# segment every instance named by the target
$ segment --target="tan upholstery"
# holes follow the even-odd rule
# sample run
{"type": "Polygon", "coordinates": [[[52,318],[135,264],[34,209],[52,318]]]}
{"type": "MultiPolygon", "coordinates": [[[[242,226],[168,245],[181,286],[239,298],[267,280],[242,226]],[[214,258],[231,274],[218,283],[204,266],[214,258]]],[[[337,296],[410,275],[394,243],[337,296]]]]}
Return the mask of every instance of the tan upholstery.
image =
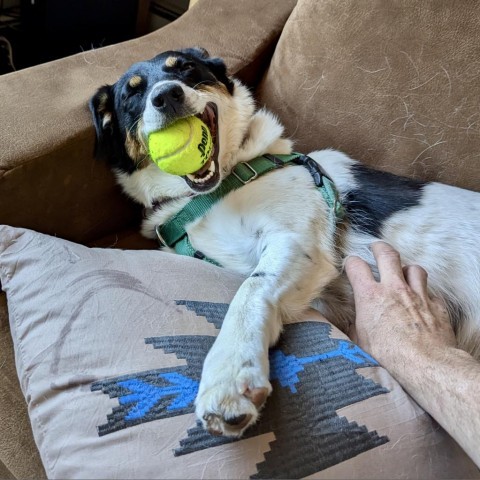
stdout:
{"type": "Polygon", "coordinates": [[[478,27],[480,4],[471,0],[463,2],[428,0],[414,3],[408,0],[359,2],[355,0],[333,1],[300,0],[282,34],[260,92],[260,99],[276,112],[287,127],[287,132],[297,141],[296,148],[305,152],[321,148],[337,148],[363,162],[392,172],[429,180],[434,180],[480,191],[480,114],[478,100],[480,96],[480,37],[478,27]]]}
{"type": "Polygon", "coordinates": [[[26,410],[25,400],[19,386],[15,366],[13,348],[9,325],[5,294],[1,293],[0,298],[0,414],[1,433],[0,438],[0,478],[44,478],[45,474],[36,448],[26,410]]]}

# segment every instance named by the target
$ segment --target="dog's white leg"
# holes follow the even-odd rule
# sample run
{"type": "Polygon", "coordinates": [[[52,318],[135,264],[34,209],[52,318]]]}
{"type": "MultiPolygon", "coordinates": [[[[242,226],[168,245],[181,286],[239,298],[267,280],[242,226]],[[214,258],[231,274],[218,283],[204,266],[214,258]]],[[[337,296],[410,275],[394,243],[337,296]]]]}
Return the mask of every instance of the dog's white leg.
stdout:
{"type": "Polygon", "coordinates": [[[320,290],[338,274],[332,259],[328,258],[311,243],[308,248],[300,244],[296,235],[288,234],[269,238],[256,269],[243,283],[232,302],[217,338],[205,360],[196,405],[196,414],[210,433],[219,435],[240,436],[246,428],[257,420],[259,411],[272,389],[269,379],[269,369],[268,348],[276,342],[282,329],[282,317],[303,312],[320,290]]]}

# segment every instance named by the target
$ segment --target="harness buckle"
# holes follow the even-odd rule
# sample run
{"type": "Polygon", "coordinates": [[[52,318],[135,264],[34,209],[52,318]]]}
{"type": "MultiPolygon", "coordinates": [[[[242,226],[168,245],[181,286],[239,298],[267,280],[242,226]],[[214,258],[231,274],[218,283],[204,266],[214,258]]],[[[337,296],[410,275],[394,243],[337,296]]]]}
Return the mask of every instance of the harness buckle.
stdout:
{"type": "Polygon", "coordinates": [[[155,232],[157,236],[158,242],[161,248],[164,247],[168,246],[166,242],[160,233],[161,225],[157,225],[155,228],[155,232]]]}
{"type": "Polygon", "coordinates": [[[245,162],[239,162],[234,168],[231,173],[244,185],[245,185],[256,179],[258,177],[258,173],[249,163],[245,162]],[[237,167],[241,166],[239,165],[243,165],[252,173],[254,174],[249,177],[250,178],[244,179],[242,178],[239,173],[236,172],[237,167]]]}

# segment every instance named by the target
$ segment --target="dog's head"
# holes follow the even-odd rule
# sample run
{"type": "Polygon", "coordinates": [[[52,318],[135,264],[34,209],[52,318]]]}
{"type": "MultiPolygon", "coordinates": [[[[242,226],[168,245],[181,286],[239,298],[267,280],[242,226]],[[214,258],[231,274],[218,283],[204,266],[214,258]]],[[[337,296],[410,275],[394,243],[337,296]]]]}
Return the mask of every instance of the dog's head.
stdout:
{"type": "Polygon", "coordinates": [[[150,60],[134,64],[115,84],[101,87],[90,101],[97,135],[96,155],[106,159],[118,175],[130,175],[153,164],[148,155],[147,141],[149,133],[163,129],[179,119],[195,115],[202,119],[210,130],[215,145],[207,169],[180,178],[192,193],[201,193],[215,189],[228,169],[232,152],[239,148],[246,134],[246,118],[250,119],[254,110],[253,101],[247,89],[238,82],[228,76],[224,62],[218,58],[211,58],[204,49],[193,48],[179,51],[167,51],[150,60]]]}

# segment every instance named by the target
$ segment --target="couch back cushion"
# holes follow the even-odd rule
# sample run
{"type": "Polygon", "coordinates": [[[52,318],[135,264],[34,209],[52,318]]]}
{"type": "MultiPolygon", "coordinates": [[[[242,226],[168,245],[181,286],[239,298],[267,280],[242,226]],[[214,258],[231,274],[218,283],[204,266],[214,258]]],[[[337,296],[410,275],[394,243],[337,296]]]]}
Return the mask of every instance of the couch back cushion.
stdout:
{"type": "Polygon", "coordinates": [[[296,140],[296,149],[303,152],[324,148],[336,148],[367,164],[399,174],[437,181],[475,190],[480,190],[480,47],[478,40],[478,19],[480,15],[480,3],[430,0],[412,2],[407,0],[359,2],[355,0],[300,0],[286,24],[267,73],[259,89],[259,100],[277,113],[286,126],[288,134],[296,140]]]}

